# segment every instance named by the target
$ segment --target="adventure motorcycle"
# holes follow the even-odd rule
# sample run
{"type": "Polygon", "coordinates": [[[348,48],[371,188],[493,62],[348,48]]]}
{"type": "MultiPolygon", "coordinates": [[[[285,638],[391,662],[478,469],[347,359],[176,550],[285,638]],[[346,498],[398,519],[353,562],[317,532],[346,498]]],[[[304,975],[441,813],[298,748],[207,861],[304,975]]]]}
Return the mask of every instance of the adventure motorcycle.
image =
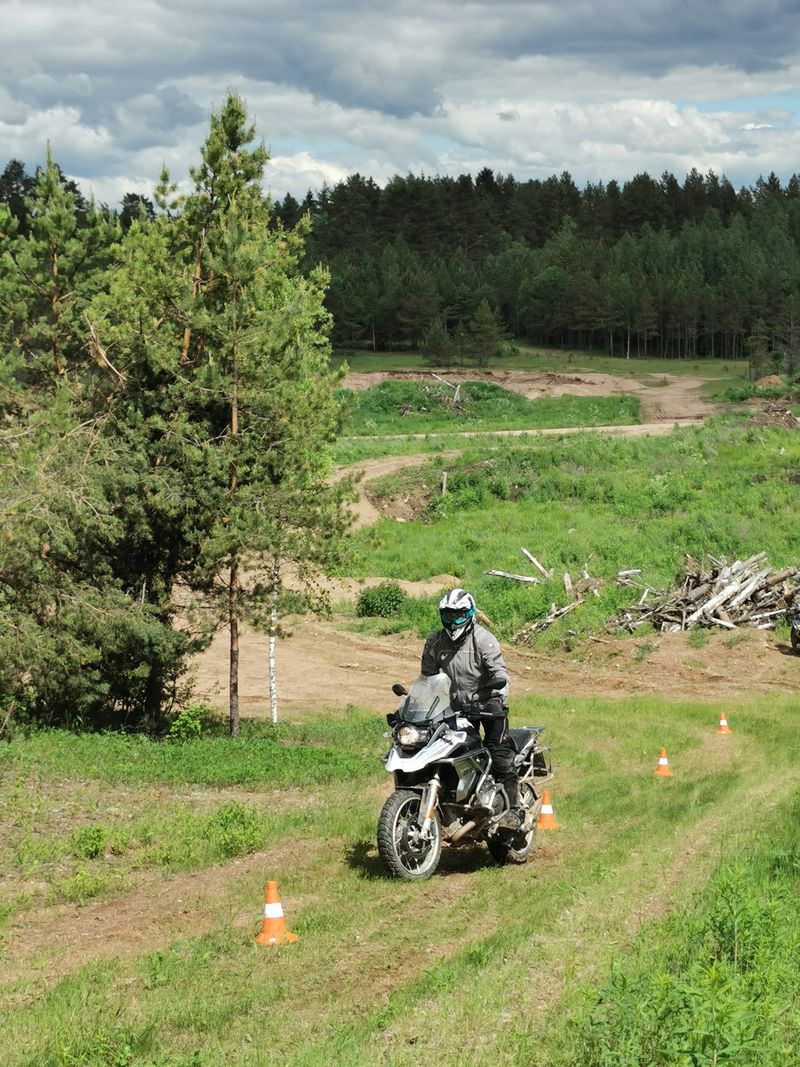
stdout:
{"type": "MultiPolygon", "coordinates": [[[[540,744],[541,726],[509,729],[511,742],[516,751],[515,762],[519,777],[519,804],[525,814],[520,828],[502,825],[510,809],[505,789],[491,775],[491,757],[471,720],[450,709],[449,680],[444,674],[419,677],[409,691],[397,683],[392,692],[404,698],[397,712],[387,716],[393,743],[383,762],[395,778],[395,790],[383,805],[378,824],[378,852],[391,874],[411,881],[431,877],[439,864],[443,842],[453,846],[484,840],[497,863],[525,864],[534,848],[542,785],[553,777],[548,748],[540,744]]],[[[492,694],[490,689],[475,697],[488,700],[492,694]]]]}

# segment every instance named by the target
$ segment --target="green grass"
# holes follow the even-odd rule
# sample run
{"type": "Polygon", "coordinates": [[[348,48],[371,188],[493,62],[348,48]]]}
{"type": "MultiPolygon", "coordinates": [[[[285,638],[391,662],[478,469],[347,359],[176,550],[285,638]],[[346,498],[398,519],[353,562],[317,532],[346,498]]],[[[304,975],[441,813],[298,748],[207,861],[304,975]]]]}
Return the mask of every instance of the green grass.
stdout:
{"type": "Polygon", "coordinates": [[[366,757],[374,740],[374,722],[356,714],[345,722],[324,720],[301,726],[250,721],[244,725],[241,738],[208,737],[187,743],[170,743],[139,735],[82,733],[54,730],[33,731],[28,735],[21,734],[0,748],[0,774],[46,777],[56,774],[110,783],[170,782],[218,786],[246,785],[276,788],[287,785],[304,786],[347,778],[358,778],[370,773],[370,763],[366,757]]]}
{"type": "Polygon", "coordinates": [[[521,1025],[517,1032],[518,1064],[527,1063],[526,1049],[541,1063],[556,1067],[602,1067],[645,1064],[661,1067],[670,1065],[735,1063],[739,1067],[774,1067],[795,1062],[800,1041],[800,970],[796,967],[800,942],[800,915],[796,906],[800,890],[800,797],[761,831],[754,845],[722,863],[698,899],[663,922],[644,930],[634,949],[617,960],[605,984],[584,993],[580,1006],[553,1032],[543,1036],[521,1025]]]}
{"type": "Polygon", "coordinates": [[[785,397],[796,398],[798,391],[798,383],[785,380],[781,385],[760,386],[755,382],[743,379],[739,381],[718,380],[705,382],[702,387],[702,393],[710,399],[721,402],[740,403],[753,398],[760,399],[780,399],[785,397]]]}
{"type": "MultiPolygon", "coordinates": [[[[274,1064],[408,1067],[432,1059],[445,1065],[540,1062],[544,1044],[567,1032],[552,1022],[563,982],[570,1008],[589,961],[604,969],[631,945],[630,925],[654,893],[681,906],[701,886],[713,864],[699,855],[687,865],[684,853],[701,826],[712,849],[741,850],[750,825],[734,814],[753,779],[765,784],[758,817],[765,817],[796,780],[795,759],[800,732],[796,703],[778,700],[726,710],[737,733],[719,740],[714,733],[718,708],[653,700],[536,700],[515,701],[515,722],[544,721],[555,747],[557,766],[555,800],[562,831],[544,840],[535,860],[525,869],[498,869],[487,863],[484,849],[449,854],[443,875],[418,886],[382,879],[372,845],[378,799],[365,803],[351,787],[351,802],[332,808],[330,832],[313,847],[287,828],[295,847],[289,859],[276,856],[269,875],[279,877],[290,926],[301,938],[290,950],[265,951],[254,944],[264,876],[231,872],[216,927],[194,936],[187,917],[187,938],[140,955],[87,964],[56,983],[24,971],[1,986],[0,1062],[10,1067],[215,1066],[258,1067],[274,1064]],[[666,742],[676,778],[659,782],[651,776],[658,748],[666,742]],[[664,891],[664,874],[674,862],[683,874],[664,891]],[[253,915],[246,927],[230,917],[249,913],[253,915]],[[553,996],[546,1019],[540,1005],[553,996]]],[[[341,746],[350,756],[360,754],[362,740],[342,727],[341,746]]],[[[383,743],[376,736],[373,757],[376,762],[383,743]]]]}
{"type": "Polygon", "coordinates": [[[0,882],[0,907],[6,919],[45,900],[79,903],[124,891],[137,871],[151,869],[169,872],[198,869],[234,856],[256,851],[291,834],[323,838],[338,821],[337,807],[344,806],[348,789],[340,783],[379,781],[384,771],[375,757],[385,725],[378,716],[352,712],[346,718],[294,727],[245,722],[241,741],[207,737],[179,744],[123,735],[41,730],[17,737],[1,749],[0,802],[7,813],[0,839],[0,869],[15,876],[0,882]],[[274,801],[276,788],[315,790],[324,782],[330,785],[324,798],[277,808],[274,801]],[[230,796],[225,786],[249,785],[248,794],[230,796]],[[180,787],[165,796],[165,785],[180,787]]]}
{"type": "Polygon", "coordinates": [[[451,405],[452,391],[435,382],[387,380],[367,390],[341,391],[346,411],[343,435],[368,436],[441,432],[607,425],[637,423],[641,420],[639,400],[629,397],[564,397],[530,400],[517,393],[488,382],[469,382],[462,387],[460,406],[456,409],[451,405]]]}
{"type": "MultiPolygon", "coordinates": [[[[573,373],[582,371],[638,377],[644,375],[680,374],[718,378],[746,377],[748,366],[746,361],[699,359],[676,360],[651,357],[631,359],[557,348],[551,349],[520,345],[518,354],[492,364],[492,369],[509,369],[545,372],[573,373]]],[[[421,353],[352,351],[335,352],[334,361],[337,365],[346,362],[350,370],[361,372],[374,371],[436,369],[431,364],[429,358],[421,353]]]]}
{"type": "MultiPolygon", "coordinates": [[[[800,502],[792,479],[800,466],[800,437],[792,431],[750,427],[738,420],[720,420],[705,426],[677,431],[666,437],[629,439],[590,434],[509,442],[491,453],[470,449],[457,458],[433,459],[429,465],[405,471],[371,487],[386,497],[413,494],[430,502],[418,521],[400,524],[385,520],[356,534],[355,574],[378,574],[395,579],[423,579],[440,572],[455,575],[472,591],[501,634],[508,637],[554,602],[567,602],[561,581],[564,569],[578,574],[585,562],[594,577],[611,578],[621,569],[642,568],[644,582],[656,587],[668,583],[681,566],[685,553],[742,556],[766,550],[774,567],[797,562],[795,531],[800,521],[800,502]],[[525,546],[555,573],[553,580],[534,587],[485,576],[486,569],[527,570],[520,548],[525,546]],[[448,494],[444,499],[437,490],[443,468],[448,470],[448,494]]],[[[635,592],[611,584],[536,640],[542,645],[561,640],[567,628],[582,634],[595,631],[629,602],[635,592]]],[[[411,599],[401,617],[421,634],[436,624],[434,600],[411,599]]]]}

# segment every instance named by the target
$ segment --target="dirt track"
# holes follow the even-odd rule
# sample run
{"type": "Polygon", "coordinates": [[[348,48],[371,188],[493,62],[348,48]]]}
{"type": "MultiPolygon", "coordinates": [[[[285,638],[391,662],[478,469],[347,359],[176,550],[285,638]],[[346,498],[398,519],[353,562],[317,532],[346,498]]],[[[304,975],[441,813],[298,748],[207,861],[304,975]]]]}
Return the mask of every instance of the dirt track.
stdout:
{"type": "MultiPolygon", "coordinates": [[[[589,643],[581,658],[509,648],[505,650],[515,695],[622,697],[648,694],[678,700],[742,700],[755,693],[772,694],[797,692],[798,664],[789,647],[765,632],[755,632],[745,641],[731,647],[723,634],[711,634],[707,646],[699,651],[690,647],[684,635],[651,635],[646,639],[589,643]]],[[[278,673],[281,704],[284,714],[294,721],[305,709],[325,707],[340,713],[350,704],[385,711],[391,702],[390,685],[397,681],[406,681],[418,672],[421,640],[411,632],[380,637],[349,632],[334,620],[303,620],[279,646],[278,673]]],[[[240,652],[240,699],[244,715],[255,716],[268,715],[266,692],[266,638],[245,627],[240,652]]],[[[200,659],[196,687],[197,694],[223,707],[226,698],[227,636],[223,630],[200,659]]],[[[450,581],[439,588],[453,587],[450,581]]]]}

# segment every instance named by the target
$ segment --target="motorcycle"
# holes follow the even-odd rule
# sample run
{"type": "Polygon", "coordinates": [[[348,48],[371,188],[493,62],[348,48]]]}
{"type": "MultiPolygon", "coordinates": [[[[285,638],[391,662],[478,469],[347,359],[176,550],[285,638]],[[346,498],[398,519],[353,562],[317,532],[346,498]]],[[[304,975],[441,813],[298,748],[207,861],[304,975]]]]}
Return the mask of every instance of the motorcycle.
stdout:
{"type": "MultiPolygon", "coordinates": [[[[409,880],[429,879],[439,865],[443,844],[453,847],[483,841],[497,863],[525,864],[534,849],[538,816],[541,808],[541,786],[553,777],[548,746],[541,745],[542,726],[509,729],[519,780],[519,804],[524,813],[521,826],[503,825],[510,809],[506,790],[491,775],[491,756],[470,719],[450,709],[449,678],[440,674],[419,677],[409,691],[399,683],[392,687],[394,694],[404,698],[397,712],[387,715],[393,744],[384,758],[385,769],[394,775],[395,789],[383,806],[378,823],[377,844],[382,861],[392,875],[409,880]]],[[[491,685],[476,698],[483,701],[493,696],[491,685]]]]}

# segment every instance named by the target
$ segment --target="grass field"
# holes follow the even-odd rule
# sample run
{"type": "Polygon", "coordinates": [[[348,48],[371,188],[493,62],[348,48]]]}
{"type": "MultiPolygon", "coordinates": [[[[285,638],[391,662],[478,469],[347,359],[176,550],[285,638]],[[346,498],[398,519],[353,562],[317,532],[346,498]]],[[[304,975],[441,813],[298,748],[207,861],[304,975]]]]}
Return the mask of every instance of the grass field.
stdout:
{"type": "MultiPolygon", "coordinates": [[[[645,375],[682,374],[725,379],[747,378],[748,365],[746,361],[699,359],[678,360],[654,358],[625,358],[556,348],[545,349],[521,345],[518,354],[492,364],[492,369],[527,370],[535,372],[554,372],[569,373],[584,371],[634,377],[645,375]]],[[[334,364],[346,363],[349,369],[362,372],[377,371],[433,369],[428,357],[419,353],[354,351],[336,351],[334,355],[334,364]]]]}
{"type": "Polygon", "coordinates": [[[366,390],[341,392],[346,412],[343,435],[364,436],[445,432],[449,430],[470,431],[631,424],[640,422],[640,402],[632,397],[554,397],[531,400],[517,393],[488,382],[467,383],[461,390],[461,401],[458,408],[452,406],[452,391],[437,383],[389,380],[366,390]]]}
{"type": "MultiPolygon", "coordinates": [[[[230,844],[228,855],[196,854],[192,875],[179,875],[143,854],[122,887],[111,879],[93,894],[92,909],[66,909],[46,900],[26,915],[6,914],[4,958],[0,962],[0,1062],[11,1067],[146,1067],[291,1064],[412,1065],[433,1057],[441,1064],[635,1063],[630,1057],[582,1059],[584,1006],[596,1014],[608,982],[619,982],[619,965],[638,975],[643,967],[638,924],[690,903],[721,857],[740,854],[750,837],[777,819],[772,856],[784,850],[787,817],[773,814],[800,784],[796,767],[800,722],[794,704],[776,701],[725,709],[736,733],[724,738],[715,734],[718,708],[656,701],[540,700],[515,705],[516,722],[544,721],[556,749],[555,803],[562,830],[542,839],[535,861],[520,869],[495,869],[481,848],[448,854],[441,876],[418,886],[383,879],[373,847],[374,822],[387,785],[378,758],[384,747],[381,717],[353,710],[346,718],[313,717],[304,726],[251,738],[280,745],[286,759],[259,764],[246,797],[223,783],[240,781],[232,760],[222,764],[213,738],[177,745],[96,735],[36,734],[5,745],[0,788],[5,809],[27,802],[28,817],[3,826],[4,870],[13,878],[30,877],[24,857],[32,839],[55,841],[66,808],[71,825],[102,825],[132,834],[157,798],[164,820],[185,803],[188,790],[203,797],[206,825],[236,804],[267,815],[276,801],[275,780],[296,779],[270,825],[230,844]],[[253,944],[265,877],[278,877],[291,927],[301,939],[293,948],[266,951],[253,944]],[[308,785],[316,756],[344,761],[348,780],[308,785]],[[90,933],[119,913],[132,922],[92,955],[90,933]],[[661,744],[668,745],[675,778],[657,782],[651,773],[661,744]],[[257,848],[246,863],[231,857],[257,848]],[[147,912],[136,920],[131,898],[147,912]],[[132,953],[127,934],[140,935],[132,953]]],[[[195,854],[196,826],[176,820],[162,834],[176,854],[195,854]]],[[[94,874],[112,871],[119,858],[109,850],[80,860],[94,874]]],[[[662,958],[666,970],[693,946],[686,938],[662,958]]],[[[65,845],[52,844],[51,864],[69,866],[65,845]]],[[[678,926],[656,936],[674,945],[678,926]]],[[[783,893],[797,872],[786,867],[783,893]]],[[[603,1041],[618,1028],[610,1016],[603,1041]]]]}
{"type": "MultiPolygon", "coordinates": [[[[793,431],[751,426],[733,417],[659,438],[618,438],[589,434],[566,437],[505,441],[493,451],[469,449],[457,458],[433,458],[428,467],[412,468],[372,485],[373,492],[386,500],[417,499],[419,520],[401,525],[388,520],[359,532],[353,567],[358,574],[421,579],[440,572],[457,576],[476,594],[482,607],[506,637],[545,611],[551,602],[567,603],[561,577],[566,568],[577,574],[585,563],[594,577],[609,578],[621,569],[642,568],[644,581],[655,586],[667,583],[680,567],[685,553],[744,556],[763,549],[776,567],[796,561],[796,531],[800,517],[796,479],[800,474],[800,442],[793,431]],[[486,569],[527,570],[519,548],[526,547],[556,573],[550,582],[529,586],[485,576],[486,569]],[[447,497],[439,493],[442,469],[449,475],[447,497]]],[[[632,591],[611,584],[536,640],[544,646],[562,640],[569,629],[579,637],[602,628],[608,619],[630,602],[632,591]]],[[[427,633],[435,622],[435,604],[424,600],[410,600],[395,624],[427,633]]]]}

